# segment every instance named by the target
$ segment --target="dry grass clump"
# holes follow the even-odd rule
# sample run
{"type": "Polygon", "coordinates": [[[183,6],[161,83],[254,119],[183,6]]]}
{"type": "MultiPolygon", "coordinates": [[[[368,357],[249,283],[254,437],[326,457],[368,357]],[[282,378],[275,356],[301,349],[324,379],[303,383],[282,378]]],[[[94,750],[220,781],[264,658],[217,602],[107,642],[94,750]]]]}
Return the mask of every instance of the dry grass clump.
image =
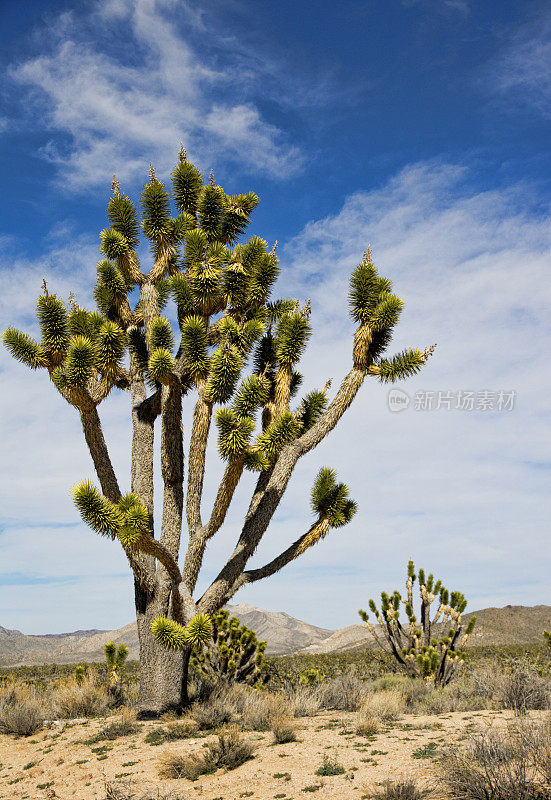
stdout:
{"type": "Polygon", "coordinates": [[[400,778],[396,780],[387,780],[377,789],[367,790],[363,797],[372,800],[423,800],[428,793],[427,790],[420,789],[414,779],[406,778],[400,778]]]}
{"type": "Polygon", "coordinates": [[[355,727],[355,731],[358,735],[366,737],[372,737],[381,731],[381,723],[379,719],[367,713],[363,713],[361,708],[358,714],[358,719],[355,727]]]}
{"type": "Polygon", "coordinates": [[[223,767],[229,771],[238,767],[253,757],[254,747],[252,743],[243,738],[236,725],[222,728],[218,733],[216,740],[209,742],[204,754],[184,754],[168,751],[161,754],[159,761],[159,775],[163,778],[179,779],[184,778],[191,781],[196,781],[201,774],[210,774],[223,767]]]}
{"type": "Polygon", "coordinates": [[[111,782],[105,781],[105,796],[104,800],[187,800],[187,797],[179,792],[167,791],[169,792],[161,791],[160,787],[150,788],[136,787],[132,782],[126,781],[115,781],[111,782]]]}
{"type": "Polygon", "coordinates": [[[215,771],[214,769],[208,769],[203,755],[197,754],[185,754],[169,751],[164,751],[159,758],[159,777],[169,779],[180,779],[184,778],[191,781],[197,780],[200,775],[215,771]]]}
{"type": "Polygon", "coordinates": [[[242,736],[237,726],[234,725],[222,728],[218,733],[215,741],[209,743],[204,757],[206,766],[217,768],[223,767],[229,770],[233,770],[252,758],[254,750],[254,745],[242,736]]]}
{"type": "Polygon", "coordinates": [[[225,724],[231,723],[235,721],[237,714],[236,708],[227,693],[212,694],[209,698],[201,702],[194,703],[192,710],[192,715],[202,730],[213,730],[225,724]]]}
{"type": "Polygon", "coordinates": [[[110,723],[97,733],[94,738],[94,741],[111,740],[135,734],[140,729],[131,715],[127,713],[122,713],[120,718],[110,723]]]}
{"type": "Polygon", "coordinates": [[[297,741],[297,729],[296,724],[293,719],[287,716],[283,716],[281,717],[272,719],[271,724],[271,728],[274,738],[274,743],[281,744],[297,741]]]}
{"type": "MultiPolygon", "coordinates": [[[[525,658],[510,660],[504,669],[498,666],[475,669],[469,679],[474,693],[488,702],[482,707],[490,707],[513,710],[517,714],[524,714],[527,710],[546,709],[551,706],[551,694],[549,681],[539,674],[537,666],[525,658]]],[[[460,708],[456,710],[471,710],[460,708]]]]}
{"type": "Polygon", "coordinates": [[[347,711],[356,711],[369,693],[369,687],[367,683],[357,678],[353,672],[349,671],[340,675],[325,683],[320,685],[321,704],[323,708],[347,711]]]}
{"type": "Polygon", "coordinates": [[[73,678],[58,685],[53,692],[52,702],[55,715],[64,718],[72,718],[102,716],[110,709],[112,702],[106,687],[98,682],[95,674],[88,674],[78,683],[73,678]]]}
{"type": "Polygon", "coordinates": [[[145,743],[152,745],[160,745],[168,741],[174,741],[194,737],[199,735],[199,725],[196,720],[190,717],[186,717],[181,721],[168,724],[167,727],[155,727],[147,733],[144,739],[145,743]]]}
{"type": "Polygon", "coordinates": [[[322,691],[319,686],[315,687],[297,686],[299,687],[290,687],[287,691],[287,695],[289,699],[293,713],[295,717],[311,717],[316,715],[322,708],[322,691]]]}
{"type": "Polygon", "coordinates": [[[166,740],[176,740],[194,737],[198,733],[199,725],[195,718],[187,717],[180,720],[180,721],[168,724],[166,730],[166,740]]]}
{"type": "Polygon", "coordinates": [[[0,732],[17,736],[29,736],[42,729],[45,717],[44,699],[39,696],[36,692],[28,687],[11,687],[0,696],[0,732]]]}
{"type": "Polygon", "coordinates": [[[517,714],[525,714],[527,710],[549,708],[550,694],[549,681],[539,676],[529,664],[520,661],[509,671],[497,676],[496,694],[500,706],[505,709],[511,709],[517,714]]]}
{"type": "Polygon", "coordinates": [[[551,795],[551,787],[549,770],[551,746],[551,726],[531,723],[527,721],[512,724],[505,730],[490,728],[473,733],[464,747],[452,746],[447,748],[437,763],[443,785],[450,791],[456,800],[547,800],[551,795]]]}
{"type": "Polygon", "coordinates": [[[243,728],[247,730],[263,731],[271,729],[273,720],[291,716],[291,707],[287,698],[280,694],[261,691],[250,691],[244,696],[240,711],[240,721],[243,728]]]}
{"type": "Polygon", "coordinates": [[[363,718],[374,718],[382,722],[390,722],[396,720],[406,712],[406,702],[402,693],[393,689],[377,692],[367,697],[362,704],[360,711],[363,718]]]}
{"type": "Polygon", "coordinates": [[[488,708],[491,704],[485,696],[478,694],[472,682],[466,681],[457,681],[442,687],[438,687],[421,697],[415,708],[421,713],[432,714],[448,713],[456,711],[475,711],[488,708]]]}

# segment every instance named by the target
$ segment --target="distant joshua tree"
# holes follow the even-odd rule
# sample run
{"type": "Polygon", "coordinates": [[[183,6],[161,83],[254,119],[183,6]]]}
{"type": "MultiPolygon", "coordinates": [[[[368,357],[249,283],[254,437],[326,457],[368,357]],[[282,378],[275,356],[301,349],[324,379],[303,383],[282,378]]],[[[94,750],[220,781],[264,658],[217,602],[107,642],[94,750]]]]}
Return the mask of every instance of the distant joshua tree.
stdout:
{"type": "Polygon", "coordinates": [[[249,564],[277,509],[298,459],[312,451],[333,430],[356,396],[366,377],[390,383],[417,373],[432,351],[407,350],[390,358],[384,356],[403,305],[388,279],[379,277],[368,250],[352,273],[349,300],[355,326],[351,367],[331,401],[328,397],[329,381],[322,389],[313,389],[291,407],[302,380],[296,368],[312,331],[309,301],[301,305],[297,299],[270,300],[271,290],[280,272],[276,250],[259,237],[241,239],[259,199],[255,193],[228,195],[211,177],[206,182],[181,148],[178,162],[171,176],[175,216],[167,189],[152,169],[141,196],[141,224],[136,207],[114,179],[107,209],[109,227],[102,231],[95,289],[96,311],[84,310],[71,295],[69,307],[45,285],[36,307],[42,337],[40,342],[13,328],[4,331],[3,342],[14,357],[33,369],[46,368],[56,390],[78,413],[102,491],[86,480],[75,487],[73,497],[83,519],[95,532],[120,542],[133,572],[140,650],[140,715],[151,716],[186,706],[188,664],[193,649],[208,642],[212,629],[211,615],[223,607],[241,587],[273,575],[355,514],[356,506],[331,468],[320,469],[312,491],[313,525],[266,565],[252,569],[249,564]],[[206,591],[198,598],[194,597],[206,546],[222,527],[243,471],[257,472],[258,479],[235,547],[206,591]],[[97,409],[114,389],[127,392],[132,423],[130,492],[124,493],[115,474],[97,409]],[[203,516],[202,499],[207,444],[213,418],[218,432],[218,449],[224,468],[212,510],[203,516]],[[154,435],[156,422],[160,430],[161,470],[164,487],[160,535],[155,535],[153,510],[154,435]],[[195,399],[185,479],[182,397],[194,393],[195,399]],[[150,245],[151,265],[146,270],[136,255],[141,231],[150,245]],[[161,313],[170,297],[176,302],[178,342],[172,324],[161,313]],[[187,530],[183,564],[178,563],[183,525],[187,530]]]}
{"type": "Polygon", "coordinates": [[[373,600],[369,600],[369,607],[379,625],[378,631],[370,621],[367,612],[360,610],[359,614],[381,648],[391,653],[405,672],[412,677],[422,677],[428,680],[434,680],[435,685],[447,685],[464,661],[465,655],[463,648],[474,628],[477,617],[472,616],[464,630],[461,616],[467,605],[467,601],[462,593],[456,591],[450,592],[431,574],[426,577],[423,568],[415,575],[414,561],[409,560],[405,599],[397,589],[390,596],[385,592],[381,592],[381,607],[380,612],[373,600]],[[418,577],[420,622],[414,612],[413,586],[418,577]],[[451,625],[439,639],[433,636],[433,626],[438,623],[451,625]],[[400,607],[404,605],[407,621],[403,625],[400,619],[400,607]],[[431,620],[431,605],[438,598],[434,616],[431,620]]]}

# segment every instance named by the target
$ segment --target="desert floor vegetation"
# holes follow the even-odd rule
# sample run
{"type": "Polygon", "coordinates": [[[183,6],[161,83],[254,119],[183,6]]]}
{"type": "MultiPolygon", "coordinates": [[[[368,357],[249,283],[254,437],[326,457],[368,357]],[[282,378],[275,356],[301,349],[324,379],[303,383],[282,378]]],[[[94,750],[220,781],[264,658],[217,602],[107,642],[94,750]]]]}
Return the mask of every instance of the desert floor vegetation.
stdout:
{"type": "Polygon", "coordinates": [[[341,673],[327,668],[326,656],[301,681],[301,674],[260,687],[214,684],[197,679],[192,683],[193,702],[185,715],[141,722],[135,718],[136,681],[127,679],[116,704],[106,688],[105,674],[90,667],[82,679],[60,668],[41,675],[5,670],[0,683],[0,798],[14,800],[55,797],[64,800],[78,796],[79,800],[188,800],[199,792],[202,800],[234,800],[249,797],[253,800],[294,800],[312,792],[318,799],[372,797],[382,800],[417,800],[423,796],[454,800],[540,800],[551,797],[551,729],[549,661],[508,653],[503,658],[485,659],[467,665],[462,675],[443,688],[381,668],[362,675],[359,666],[365,656],[341,661],[341,673]]]}

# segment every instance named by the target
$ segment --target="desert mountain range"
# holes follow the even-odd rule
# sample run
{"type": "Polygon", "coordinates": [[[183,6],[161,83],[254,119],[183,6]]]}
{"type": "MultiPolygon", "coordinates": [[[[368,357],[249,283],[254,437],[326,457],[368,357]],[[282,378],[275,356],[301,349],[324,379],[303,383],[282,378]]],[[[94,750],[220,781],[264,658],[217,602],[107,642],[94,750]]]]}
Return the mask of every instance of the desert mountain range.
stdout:
{"type": "MultiPolygon", "coordinates": [[[[135,622],[116,630],[81,630],[70,633],[37,635],[25,635],[18,631],[0,627],[0,666],[14,666],[50,663],[72,663],[102,661],[104,644],[109,640],[129,646],[129,658],[134,659],[138,657],[138,639],[135,622]]],[[[268,641],[267,654],[307,653],[326,653],[355,650],[373,645],[373,639],[363,624],[353,625],[334,631],[317,627],[296,619],[283,612],[269,612],[248,604],[239,604],[228,607],[231,613],[256,632],[259,639],[268,641]]],[[[468,645],[534,644],[542,641],[542,630],[551,628],[551,606],[542,605],[531,607],[509,605],[502,608],[490,608],[475,612],[478,621],[468,645]]],[[[473,614],[466,614],[463,618],[467,619],[473,614]]]]}

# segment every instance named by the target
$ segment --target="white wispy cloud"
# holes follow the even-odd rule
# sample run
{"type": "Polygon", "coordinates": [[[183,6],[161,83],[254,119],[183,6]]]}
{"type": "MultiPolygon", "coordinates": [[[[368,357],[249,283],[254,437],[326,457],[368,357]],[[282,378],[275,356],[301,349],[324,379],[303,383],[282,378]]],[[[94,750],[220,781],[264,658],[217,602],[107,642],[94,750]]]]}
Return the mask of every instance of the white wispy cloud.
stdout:
{"type": "Polygon", "coordinates": [[[533,20],[516,30],[504,45],[499,55],[489,66],[489,83],[493,90],[506,97],[512,99],[515,108],[523,110],[529,107],[548,118],[551,114],[551,14],[547,8],[533,20]]]}
{"type": "MultiPolygon", "coordinates": [[[[312,298],[315,335],[302,365],[308,389],[334,378],[333,390],[349,366],[353,327],[347,313],[348,274],[370,244],[381,274],[390,277],[406,306],[392,349],[438,343],[436,353],[421,374],[401,386],[412,397],[420,390],[516,390],[516,406],[511,412],[421,411],[411,408],[397,415],[387,409],[387,388],[369,380],[340,425],[316,452],[299,463],[279,512],[254,561],[259,564],[281,550],[309,525],[308,495],[319,466],[334,466],[360,504],[355,520],[273,578],[246,589],[237,598],[274,610],[282,610],[329,628],[356,622],[356,610],[371,596],[398,584],[409,556],[467,594],[472,608],[513,603],[528,605],[548,601],[549,429],[551,390],[544,344],[549,338],[551,232],[539,197],[523,184],[485,192],[470,189],[468,170],[463,166],[434,162],[411,165],[380,188],[351,195],[337,214],[312,222],[281,250],[280,294],[312,298]]],[[[4,571],[33,574],[21,591],[25,607],[13,603],[14,585],[0,590],[0,623],[33,632],[89,626],[106,627],[124,624],[132,618],[132,588],[116,545],[99,539],[80,525],[68,491],[77,480],[93,475],[76,414],[56,394],[44,374],[31,374],[3,353],[0,363],[5,390],[0,401],[3,432],[1,501],[6,528],[1,537],[4,571]],[[78,577],[77,582],[32,585],[32,577],[78,577]]],[[[64,296],[73,288],[85,302],[97,255],[94,245],[82,241],[79,255],[60,245],[37,263],[10,258],[14,279],[0,296],[1,319],[28,329],[31,322],[30,296],[36,296],[43,276],[64,296]],[[90,264],[90,272],[77,272],[82,262],[90,264]]],[[[124,393],[109,398],[100,409],[121,485],[128,486],[128,401],[124,393]]],[[[223,531],[209,546],[202,585],[215,574],[236,540],[251,486],[250,475],[236,498],[223,531]]],[[[214,441],[208,459],[205,508],[209,506],[220,470],[214,441]]],[[[192,409],[186,400],[186,420],[192,409]]]]}
{"type": "Polygon", "coordinates": [[[171,169],[179,141],[183,140],[193,160],[205,169],[230,161],[243,170],[279,177],[292,174],[302,167],[303,155],[289,141],[281,129],[264,119],[253,99],[254,89],[263,74],[252,74],[244,57],[234,50],[230,36],[217,41],[217,59],[209,59],[207,44],[218,36],[215,30],[204,31],[201,16],[186,3],[172,0],[112,0],[107,3],[94,3],[87,14],[64,12],[40,35],[40,55],[24,58],[9,71],[12,79],[27,91],[25,101],[33,119],[52,134],[41,152],[58,167],[60,182],[70,190],[80,190],[100,184],[104,186],[115,169],[122,180],[131,181],[144,176],[150,159],[162,172],[171,169]]]}

